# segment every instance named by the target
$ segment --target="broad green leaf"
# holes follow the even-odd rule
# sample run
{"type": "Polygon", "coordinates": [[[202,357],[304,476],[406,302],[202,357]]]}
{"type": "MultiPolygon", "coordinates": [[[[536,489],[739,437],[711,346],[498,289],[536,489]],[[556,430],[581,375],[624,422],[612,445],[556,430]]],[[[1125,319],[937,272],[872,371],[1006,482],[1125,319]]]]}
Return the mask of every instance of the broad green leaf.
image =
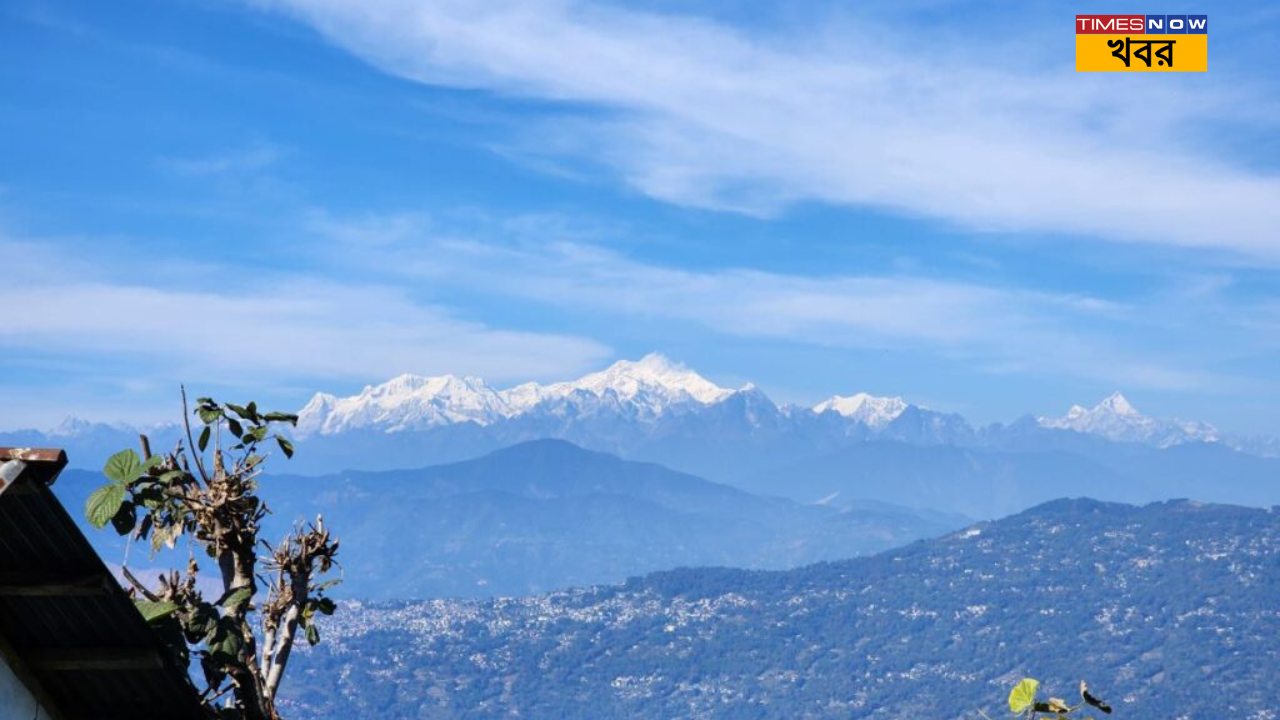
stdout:
{"type": "Polygon", "coordinates": [[[226,408],[237,414],[240,418],[248,420],[251,416],[247,409],[243,406],[238,405],[231,403],[226,403],[226,408]]]}
{"type": "Polygon", "coordinates": [[[108,460],[103,471],[108,478],[119,483],[128,483],[138,478],[142,471],[142,465],[137,454],[134,450],[130,449],[113,454],[108,460]]]}
{"type": "Polygon", "coordinates": [[[258,416],[256,402],[250,401],[246,407],[246,409],[251,419],[252,419],[256,422],[258,416]]]}
{"type": "Polygon", "coordinates": [[[313,623],[309,623],[306,627],[306,638],[309,644],[313,646],[318,644],[320,641],[320,635],[317,626],[313,623]]]}
{"type": "Polygon", "coordinates": [[[162,456],[153,454],[143,463],[140,469],[140,473],[144,474],[163,463],[165,458],[162,456]]]}
{"type": "Polygon", "coordinates": [[[331,598],[320,598],[316,603],[316,607],[318,611],[325,615],[332,615],[336,609],[336,604],[331,598]]]}
{"type": "Polygon", "coordinates": [[[1011,712],[1016,714],[1021,713],[1033,705],[1040,681],[1029,678],[1023,678],[1012,690],[1008,699],[1011,712]]]}
{"type": "Polygon", "coordinates": [[[135,600],[135,604],[145,620],[148,622],[152,622],[170,615],[176,611],[178,607],[175,603],[167,601],[157,601],[135,600]]]}
{"type": "Polygon", "coordinates": [[[251,598],[253,593],[252,588],[248,587],[243,587],[230,592],[220,603],[224,608],[233,609],[239,605],[245,603],[251,598]]]}
{"type": "Polygon", "coordinates": [[[211,427],[207,425],[205,426],[200,435],[198,442],[198,447],[201,452],[204,452],[207,448],[211,433],[211,427]]]}
{"type": "Polygon", "coordinates": [[[296,424],[298,417],[296,414],[292,414],[279,412],[272,412],[264,414],[263,419],[268,422],[288,422],[291,424],[296,424]]]}
{"type": "Polygon", "coordinates": [[[236,438],[241,438],[243,431],[241,424],[236,420],[232,418],[227,418],[228,427],[230,431],[236,438]]]}
{"type": "Polygon", "coordinates": [[[244,639],[241,635],[236,621],[228,616],[218,619],[218,626],[214,641],[209,644],[209,650],[221,660],[230,664],[240,664],[240,656],[244,647],[244,639]]]}
{"type": "Polygon", "coordinates": [[[120,505],[118,510],[112,517],[111,522],[119,535],[123,536],[133,531],[137,521],[137,515],[135,505],[131,502],[125,502],[120,505]]]}
{"type": "Polygon", "coordinates": [[[219,409],[215,407],[200,407],[196,412],[205,425],[213,425],[219,418],[223,416],[223,412],[219,409]]]}
{"type": "Polygon", "coordinates": [[[85,504],[85,512],[86,518],[95,528],[102,529],[116,514],[125,500],[126,490],[124,484],[113,482],[99,488],[90,495],[85,504]]]}
{"type": "Polygon", "coordinates": [[[292,443],[284,437],[277,435],[276,438],[278,445],[287,458],[292,458],[294,451],[294,447],[292,443]]]}

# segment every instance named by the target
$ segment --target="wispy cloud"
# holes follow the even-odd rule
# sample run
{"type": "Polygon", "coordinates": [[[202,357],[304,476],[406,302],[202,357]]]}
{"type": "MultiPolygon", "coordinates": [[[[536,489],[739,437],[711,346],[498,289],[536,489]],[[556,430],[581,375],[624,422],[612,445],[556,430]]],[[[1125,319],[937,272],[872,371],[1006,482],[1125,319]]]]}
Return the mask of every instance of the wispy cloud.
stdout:
{"type": "Polygon", "coordinates": [[[240,173],[261,170],[273,165],[281,158],[281,151],[277,146],[266,143],[257,143],[249,147],[221,153],[196,157],[162,157],[157,160],[157,165],[163,170],[177,175],[195,177],[224,175],[230,173],[240,173]]]}
{"type": "Polygon", "coordinates": [[[868,206],[938,218],[975,228],[1081,234],[1108,239],[1219,249],[1273,259],[1280,257],[1280,178],[1233,163],[1217,154],[1205,128],[1246,121],[1249,88],[1227,91],[1181,79],[1135,84],[1132,78],[1099,78],[1073,73],[1070,56],[1049,58],[1032,43],[975,48],[941,37],[925,42],[905,29],[843,19],[801,32],[763,34],[689,16],[625,10],[602,4],[545,0],[484,2],[384,0],[273,0],[257,4],[281,9],[312,25],[334,42],[386,71],[421,83],[474,88],[565,103],[573,111],[548,123],[530,123],[529,148],[611,166],[629,183],[655,198],[683,204],[769,215],[801,200],[868,206]]]}
{"type": "MultiPolygon", "coordinates": [[[[607,348],[592,340],[562,334],[510,331],[455,317],[448,309],[416,299],[401,288],[262,273],[250,289],[229,289],[208,271],[188,278],[166,278],[181,285],[113,281],[100,274],[14,272],[0,290],[0,307],[15,309],[0,324],[0,349],[65,356],[83,355],[101,362],[126,360],[138,375],[153,380],[184,379],[226,384],[308,383],[313,387],[339,381],[366,381],[407,372],[436,373],[477,373],[497,380],[557,377],[594,366],[610,354],[607,348]]],[[[55,252],[24,243],[0,240],[0,254],[22,260],[27,267],[74,267],[74,263],[63,263],[55,252]]]]}
{"type": "Polygon", "coordinates": [[[638,261],[616,251],[580,241],[485,242],[443,231],[421,215],[355,218],[349,222],[318,213],[310,226],[333,243],[328,250],[335,258],[374,257],[367,250],[377,248],[377,262],[365,266],[365,271],[458,288],[477,288],[586,315],[692,323],[721,335],[795,342],[803,345],[921,352],[989,372],[1065,376],[1106,381],[1127,387],[1186,389],[1209,382],[1209,373],[1179,368],[1175,360],[1149,358],[1142,348],[1120,341],[1143,311],[1098,297],[986,285],[907,274],[807,276],[738,268],[694,270],[638,261]]]}

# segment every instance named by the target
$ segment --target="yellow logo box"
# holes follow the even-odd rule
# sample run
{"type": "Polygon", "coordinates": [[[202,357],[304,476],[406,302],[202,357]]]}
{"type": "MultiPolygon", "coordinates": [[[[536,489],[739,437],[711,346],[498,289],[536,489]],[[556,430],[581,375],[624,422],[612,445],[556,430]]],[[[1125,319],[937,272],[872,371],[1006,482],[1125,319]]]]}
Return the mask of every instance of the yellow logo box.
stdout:
{"type": "Polygon", "coordinates": [[[1076,71],[1197,72],[1207,72],[1207,34],[1187,34],[1153,35],[1140,33],[1136,34],[1076,34],[1076,71]]]}

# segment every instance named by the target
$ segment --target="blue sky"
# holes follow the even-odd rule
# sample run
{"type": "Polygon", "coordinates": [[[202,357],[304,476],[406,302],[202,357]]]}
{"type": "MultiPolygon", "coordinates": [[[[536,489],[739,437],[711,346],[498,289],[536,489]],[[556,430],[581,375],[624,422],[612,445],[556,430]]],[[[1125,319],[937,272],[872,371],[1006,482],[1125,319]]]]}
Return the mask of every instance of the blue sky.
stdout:
{"type": "Polygon", "coordinates": [[[728,386],[752,380],[777,400],[811,403],[833,393],[896,394],[982,422],[1061,412],[1122,389],[1145,413],[1208,421],[1235,432],[1280,434],[1280,67],[1280,10],[1268,3],[1169,4],[1140,11],[1210,14],[1210,72],[1179,74],[1075,74],[1073,14],[1132,11],[1100,3],[915,1],[875,3],[653,2],[331,0],[98,2],[11,0],[0,7],[0,254],[8,277],[0,289],[0,428],[48,427],[68,415],[133,422],[172,419],[176,385],[292,409],[318,390],[347,393],[403,372],[478,374],[498,385],[569,377],[657,350],[728,386]]]}

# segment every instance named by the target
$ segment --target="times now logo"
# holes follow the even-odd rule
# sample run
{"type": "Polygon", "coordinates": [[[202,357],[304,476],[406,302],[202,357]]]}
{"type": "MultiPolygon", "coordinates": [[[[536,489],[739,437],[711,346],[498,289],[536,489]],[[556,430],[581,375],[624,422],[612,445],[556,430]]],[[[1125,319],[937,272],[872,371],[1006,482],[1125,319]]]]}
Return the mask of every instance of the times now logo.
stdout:
{"type": "Polygon", "coordinates": [[[1106,15],[1075,15],[1076,71],[1091,72],[1207,72],[1208,15],[1170,15],[1110,14],[1106,15]]]}
{"type": "Polygon", "coordinates": [[[1076,15],[1076,34],[1114,34],[1118,33],[1141,34],[1207,34],[1208,26],[1207,15],[1076,15]]]}

